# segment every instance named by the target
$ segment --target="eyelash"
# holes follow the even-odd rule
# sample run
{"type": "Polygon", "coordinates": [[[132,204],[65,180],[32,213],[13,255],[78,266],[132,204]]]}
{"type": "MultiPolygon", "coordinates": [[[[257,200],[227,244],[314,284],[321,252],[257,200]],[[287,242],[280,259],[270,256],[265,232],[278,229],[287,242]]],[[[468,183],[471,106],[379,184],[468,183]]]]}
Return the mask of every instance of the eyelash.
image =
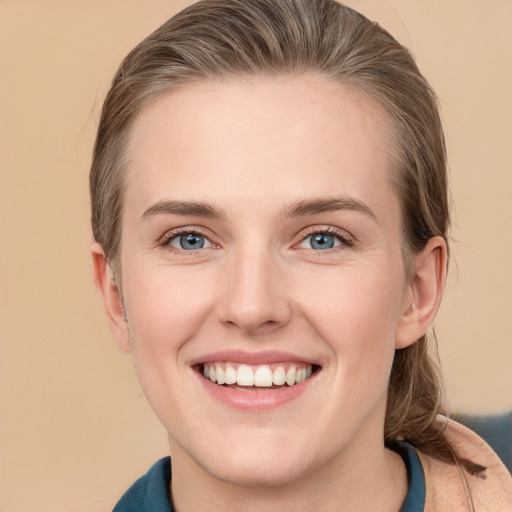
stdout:
{"type": "MultiPolygon", "coordinates": [[[[295,246],[303,242],[312,236],[319,234],[325,234],[333,236],[341,242],[342,246],[324,250],[327,252],[345,247],[353,247],[355,243],[354,239],[344,231],[341,230],[332,226],[312,226],[305,229],[299,236],[299,240],[293,244],[295,246]]],[[[158,244],[172,252],[180,254],[184,252],[194,253],[201,249],[187,251],[183,249],[178,249],[171,246],[169,242],[181,236],[190,234],[195,235],[199,235],[208,240],[211,245],[210,247],[219,247],[199,228],[192,229],[188,228],[179,228],[167,232],[159,239],[158,244]]],[[[324,252],[322,251],[314,251],[317,252],[324,252]]]]}
{"type": "MultiPolygon", "coordinates": [[[[294,247],[304,242],[309,238],[315,235],[323,234],[335,237],[342,245],[321,250],[316,250],[311,247],[303,249],[308,249],[312,250],[316,253],[329,253],[335,250],[339,250],[345,248],[349,248],[354,246],[354,239],[344,231],[332,226],[311,226],[300,233],[298,241],[293,244],[294,247]]],[[[182,228],[169,231],[162,236],[158,242],[159,245],[166,248],[170,252],[177,254],[182,254],[186,252],[195,254],[203,248],[187,250],[174,247],[169,243],[182,235],[198,235],[203,237],[211,244],[205,248],[217,247],[203,231],[199,228],[192,229],[188,228],[182,228]]]]}
{"type": "Polygon", "coordinates": [[[191,228],[179,228],[167,232],[159,239],[158,244],[171,252],[179,254],[183,254],[185,252],[192,253],[196,253],[197,250],[191,250],[187,251],[181,248],[181,250],[170,245],[171,241],[181,236],[186,235],[198,235],[203,237],[208,240],[212,247],[217,247],[216,244],[211,241],[209,236],[208,236],[199,228],[189,229],[191,228]]]}
{"type": "MultiPolygon", "coordinates": [[[[349,248],[355,246],[355,239],[346,232],[332,226],[312,226],[300,233],[300,240],[293,245],[296,245],[303,242],[310,237],[317,234],[327,234],[333,236],[339,240],[343,244],[341,245],[349,248]]],[[[343,247],[329,249],[332,250],[340,248],[342,249],[343,247]]],[[[323,252],[321,251],[314,251],[317,252],[323,252]]],[[[328,250],[324,251],[328,253],[328,250]]]]}

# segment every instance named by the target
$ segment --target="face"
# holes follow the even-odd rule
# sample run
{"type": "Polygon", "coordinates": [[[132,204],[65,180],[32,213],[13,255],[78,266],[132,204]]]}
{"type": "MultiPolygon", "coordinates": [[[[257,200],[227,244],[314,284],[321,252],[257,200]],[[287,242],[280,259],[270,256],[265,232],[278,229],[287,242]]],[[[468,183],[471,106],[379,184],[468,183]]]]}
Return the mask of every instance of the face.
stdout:
{"type": "Polygon", "coordinates": [[[142,389],[169,434],[173,463],[185,463],[219,479],[246,485],[279,485],[361,457],[363,453],[383,449],[383,427],[388,380],[395,347],[403,341],[403,321],[413,293],[405,275],[400,240],[400,207],[390,180],[390,126],[381,108],[373,100],[319,78],[303,76],[198,83],[166,94],[144,109],[135,121],[130,134],[121,252],[123,314],[114,330],[121,345],[131,352],[142,389]]]}

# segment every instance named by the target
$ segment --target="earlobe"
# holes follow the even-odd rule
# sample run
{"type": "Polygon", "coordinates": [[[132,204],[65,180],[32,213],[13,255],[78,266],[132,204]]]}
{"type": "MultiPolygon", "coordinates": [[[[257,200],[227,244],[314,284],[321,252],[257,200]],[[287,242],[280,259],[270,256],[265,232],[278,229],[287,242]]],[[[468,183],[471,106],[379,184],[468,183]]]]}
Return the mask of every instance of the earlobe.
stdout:
{"type": "Polygon", "coordinates": [[[415,272],[409,285],[403,312],[398,328],[395,346],[397,349],[404,348],[412,344],[427,332],[428,328],[432,325],[440,305],[446,280],[447,262],[447,248],[444,240],[440,235],[430,239],[423,251],[415,256],[415,272]]]}
{"type": "Polygon", "coordinates": [[[131,352],[129,340],[129,334],[122,301],[118,288],[115,282],[113,274],[105,256],[102,246],[98,242],[93,242],[91,249],[92,267],[95,286],[100,294],[107,317],[108,322],[119,346],[126,352],[131,352]]]}

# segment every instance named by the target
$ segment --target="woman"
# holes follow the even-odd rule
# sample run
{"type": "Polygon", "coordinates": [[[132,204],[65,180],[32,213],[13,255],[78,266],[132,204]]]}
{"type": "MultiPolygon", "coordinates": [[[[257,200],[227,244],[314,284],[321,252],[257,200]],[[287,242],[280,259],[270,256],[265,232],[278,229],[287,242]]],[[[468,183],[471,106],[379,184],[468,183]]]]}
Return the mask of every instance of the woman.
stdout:
{"type": "Polygon", "coordinates": [[[91,172],[94,276],[112,329],[120,346],[132,355],[138,377],[151,406],[168,432],[171,457],[159,462],[125,494],[114,511],[273,510],[380,510],[384,511],[511,510],[512,481],[496,456],[476,435],[444,417],[437,373],[427,353],[426,334],[438,310],[446,277],[449,213],[444,139],[435,96],[408,53],[386,31],[354,11],[331,0],[213,0],[195,4],[167,22],[133,50],[121,64],[103,108],[91,172]]]}

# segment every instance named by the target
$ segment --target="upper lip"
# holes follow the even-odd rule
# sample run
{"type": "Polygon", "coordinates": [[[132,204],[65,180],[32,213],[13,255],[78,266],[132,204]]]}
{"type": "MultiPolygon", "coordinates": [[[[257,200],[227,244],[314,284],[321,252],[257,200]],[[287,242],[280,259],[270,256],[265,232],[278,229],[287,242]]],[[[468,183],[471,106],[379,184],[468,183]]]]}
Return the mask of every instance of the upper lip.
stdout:
{"type": "Polygon", "coordinates": [[[285,362],[293,362],[319,365],[318,361],[306,357],[291,353],[282,351],[270,351],[250,352],[239,350],[225,350],[206,354],[192,360],[189,364],[192,366],[200,364],[218,362],[233,362],[252,365],[258,365],[285,362]]]}

